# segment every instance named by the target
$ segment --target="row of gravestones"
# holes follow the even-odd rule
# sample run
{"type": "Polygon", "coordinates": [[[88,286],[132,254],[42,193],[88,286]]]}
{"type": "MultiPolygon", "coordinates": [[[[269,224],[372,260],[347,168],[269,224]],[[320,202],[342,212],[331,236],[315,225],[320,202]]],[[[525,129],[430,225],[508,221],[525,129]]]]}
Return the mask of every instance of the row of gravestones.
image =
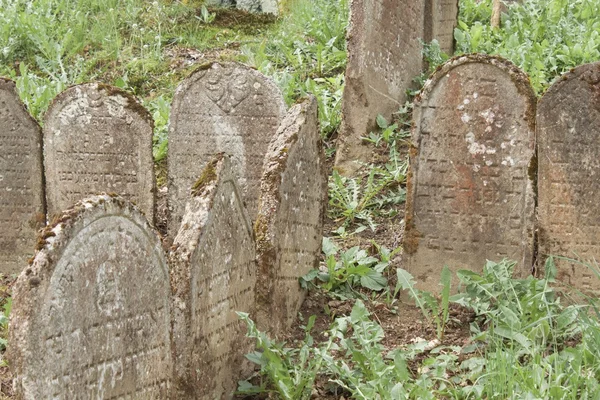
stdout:
{"type": "Polygon", "coordinates": [[[583,262],[557,258],[558,281],[589,292],[600,290],[600,282],[591,267],[600,256],[600,208],[597,201],[600,191],[600,62],[579,66],[560,78],[538,101],[525,74],[509,62],[500,58],[480,55],[468,55],[451,59],[436,71],[415,101],[413,135],[406,213],[406,228],[404,238],[405,264],[423,288],[436,291],[441,267],[447,264],[453,271],[462,268],[479,269],[489,259],[499,260],[505,258],[518,261],[520,276],[527,276],[534,269],[541,273],[548,257],[552,255],[572,257],[583,262]]]}
{"type": "Polygon", "coordinates": [[[289,327],[301,304],[304,294],[297,279],[318,265],[325,200],[326,182],[317,119],[317,105],[313,97],[291,108],[267,148],[256,210],[256,223],[253,229],[238,179],[235,158],[222,153],[212,156],[189,191],[181,224],[169,251],[164,251],[159,235],[138,207],[119,195],[96,195],[78,202],[74,207],[58,215],[53,224],[42,231],[35,258],[19,277],[14,288],[10,335],[9,360],[14,374],[17,399],[55,398],[59,399],[78,398],[127,399],[148,398],[207,399],[230,398],[240,377],[249,373],[249,362],[243,357],[254,346],[244,335],[246,330],[235,311],[250,313],[261,328],[277,335],[289,327]]]}
{"type": "MultiPolygon", "coordinates": [[[[43,133],[21,104],[12,81],[0,79],[0,191],[1,195],[0,216],[4,228],[0,234],[0,273],[19,273],[32,255],[37,230],[54,216],[84,198],[99,192],[116,193],[135,203],[154,223],[156,186],[152,150],[153,121],[149,114],[134,97],[114,87],[94,83],[74,86],[61,93],[52,103],[45,115],[43,133]]],[[[211,63],[199,68],[179,86],[173,100],[169,134],[168,175],[169,235],[173,238],[178,231],[191,185],[195,182],[204,166],[219,152],[225,152],[233,156],[234,172],[244,194],[251,220],[255,220],[265,153],[285,114],[286,108],[281,92],[272,81],[253,69],[234,63],[211,63]]]]}

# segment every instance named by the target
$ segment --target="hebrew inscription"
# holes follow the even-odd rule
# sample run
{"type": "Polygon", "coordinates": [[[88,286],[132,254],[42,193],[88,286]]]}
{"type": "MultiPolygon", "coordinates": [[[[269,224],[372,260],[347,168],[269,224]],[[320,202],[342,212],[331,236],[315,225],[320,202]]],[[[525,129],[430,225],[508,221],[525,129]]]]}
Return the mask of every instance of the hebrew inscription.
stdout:
{"type": "MultiPolygon", "coordinates": [[[[600,172],[600,134],[600,62],[578,67],[566,74],[549,89],[539,102],[537,116],[539,171],[538,179],[539,259],[541,269],[548,255],[565,256],[595,266],[600,258],[600,210],[597,197],[600,187],[597,177],[600,172]]],[[[592,270],[580,263],[556,259],[559,281],[596,294],[600,291],[600,283],[592,270]]]]}
{"type": "Polygon", "coordinates": [[[178,250],[172,255],[176,292],[176,303],[185,304],[186,308],[177,311],[175,321],[175,348],[179,364],[176,368],[182,391],[193,389],[193,398],[220,399],[231,398],[237,387],[237,381],[253,370],[244,355],[253,349],[253,342],[245,338],[246,324],[237,317],[236,311],[253,313],[256,279],[255,247],[251,224],[243,203],[234,175],[229,157],[220,155],[207,165],[194,189],[194,196],[188,202],[180,230],[174,243],[178,250]]]}
{"type": "Polygon", "coordinates": [[[52,215],[68,208],[83,198],[102,192],[118,194],[137,204],[148,217],[153,221],[155,202],[154,198],[155,188],[154,167],[152,153],[153,122],[149,114],[133,97],[119,89],[99,84],[93,83],[71,87],[57,97],[52,104],[45,117],[44,133],[48,213],[52,215]]]}
{"type": "Polygon", "coordinates": [[[260,276],[257,283],[259,298],[259,307],[258,322],[262,329],[277,333],[289,327],[296,317],[305,295],[299,284],[299,278],[318,265],[322,239],[323,218],[326,195],[326,179],[317,123],[317,108],[316,101],[313,97],[303,103],[295,106],[289,111],[269,149],[265,164],[265,171],[261,183],[261,197],[259,211],[255,228],[257,240],[257,257],[260,276]]]}
{"type": "Polygon", "coordinates": [[[22,104],[16,92],[15,85],[12,81],[0,78],[0,227],[0,273],[7,274],[19,273],[27,264],[27,260],[33,255],[37,230],[45,224],[45,214],[43,182],[41,130],[22,104]]]}
{"type": "Polygon", "coordinates": [[[58,224],[44,231],[45,244],[30,267],[23,271],[16,283],[10,333],[10,360],[15,376],[15,388],[18,399],[52,399],[92,398],[99,399],[168,398],[172,382],[172,366],[170,340],[170,292],[168,266],[158,237],[138,209],[122,199],[104,195],[87,199],[62,215],[58,224]]]}
{"type": "Polygon", "coordinates": [[[376,128],[376,118],[379,113],[389,120],[404,102],[406,98],[406,90],[414,86],[412,80],[422,72],[422,47],[419,40],[424,38],[424,3],[410,0],[353,0],[351,4],[351,17],[348,32],[348,60],[346,72],[346,83],[343,97],[342,110],[343,119],[336,158],[336,165],[343,173],[350,174],[360,167],[360,161],[367,163],[371,149],[362,143],[361,137],[368,136],[369,132],[376,128]]]}
{"type": "Polygon", "coordinates": [[[457,25],[459,8],[458,5],[458,0],[430,0],[432,4],[431,38],[426,37],[428,42],[435,38],[438,42],[442,51],[449,55],[452,55],[454,51],[454,30],[457,25]]]}
{"type": "Polygon", "coordinates": [[[534,153],[535,97],[526,76],[506,60],[485,56],[463,56],[449,61],[428,81],[415,104],[413,140],[416,146],[412,154],[406,213],[406,228],[404,243],[406,265],[426,290],[438,290],[439,273],[445,264],[453,270],[464,269],[481,270],[487,259],[497,261],[508,258],[519,262],[520,273],[530,273],[532,264],[534,196],[529,170],[534,153]]]}
{"type": "Polygon", "coordinates": [[[200,174],[205,165],[218,153],[223,152],[231,155],[235,174],[242,188],[251,219],[255,218],[263,163],[268,144],[274,135],[285,112],[285,106],[281,92],[272,81],[256,71],[240,64],[230,63],[222,64],[214,63],[200,68],[179,86],[174,97],[171,116],[169,139],[169,206],[171,217],[169,224],[169,232],[173,237],[177,233],[189,194],[190,188],[200,174]]]}

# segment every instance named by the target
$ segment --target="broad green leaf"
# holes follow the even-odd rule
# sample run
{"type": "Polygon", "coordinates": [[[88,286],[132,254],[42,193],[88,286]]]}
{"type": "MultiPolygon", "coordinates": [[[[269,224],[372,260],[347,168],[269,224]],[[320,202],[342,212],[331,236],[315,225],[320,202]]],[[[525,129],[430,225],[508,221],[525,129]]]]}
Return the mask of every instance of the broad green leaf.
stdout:
{"type": "Polygon", "coordinates": [[[376,291],[384,290],[387,286],[387,280],[381,273],[374,270],[370,269],[368,273],[361,277],[361,285],[366,288],[376,291]]]}

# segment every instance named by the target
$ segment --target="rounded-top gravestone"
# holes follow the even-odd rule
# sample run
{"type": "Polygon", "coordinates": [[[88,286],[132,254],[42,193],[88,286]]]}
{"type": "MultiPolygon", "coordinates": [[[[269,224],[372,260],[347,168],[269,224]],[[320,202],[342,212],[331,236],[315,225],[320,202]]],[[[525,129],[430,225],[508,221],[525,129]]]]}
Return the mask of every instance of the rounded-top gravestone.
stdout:
{"type": "Polygon", "coordinates": [[[268,145],[275,134],[286,109],[281,91],[271,80],[255,70],[238,63],[212,63],[199,68],[178,87],[174,97],[170,120],[168,165],[169,187],[169,208],[170,212],[169,233],[173,238],[177,232],[189,197],[189,191],[204,167],[216,154],[224,152],[232,156],[232,163],[236,177],[242,189],[251,219],[255,218],[263,164],[268,145]]]}
{"type": "Polygon", "coordinates": [[[130,398],[159,399],[168,398],[172,382],[172,367],[170,337],[170,289],[168,265],[158,236],[138,209],[122,198],[103,195],[86,199],[61,215],[55,225],[44,230],[40,239],[39,250],[32,264],[21,273],[15,285],[11,318],[9,361],[14,374],[16,396],[20,399],[69,399],[82,398],[107,399],[130,398]]]}
{"type": "Polygon", "coordinates": [[[555,258],[558,273],[557,280],[589,292],[600,293],[600,282],[592,269],[600,258],[600,207],[597,202],[600,191],[600,114],[600,62],[580,66],[569,72],[551,86],[538,103],[537,122],[538,154],[539,161],[538,178],[539,265],[542,270],[547,257],[551,255],[567,257],[580,262],[555,258]],[[589,263],[592,268],[583,264],[589,263]]]}
{"type": "Polygon", "coordinates": [[[48,214],[52,215],[63,211],[84,198],[102,192],[118,194],[137,204],[150,220],[154,220],[155,194],[155,181],[152,151],[153,123],[150,115],[133,96],[117,88],[95,83],[74,86],[61,93],[52,103],[45,116],[44,133],[44,145],[48,214]]]}
{"type": "Polygon", "coordinates": [[[0,241],[0,273],[7,274],[18,273],[27,265],[27,261],[33,254],[37,230],[45,224],[45,204],[43,184],[42,157],[42,140],[40,127],[28,113],[18,96],[14,82],[0,77],[0,241]]]}
{"type": "Polygon", "coordinates": [[[443,65],[426,84],[415,102],[413,140],[415,147],[412,151],[408,183],[404,242],[405,266],[417,279],[422,288],[434,291],[438,290],[441,269],[446,265],[453,271],[460,269],[482,270],[487,260],[499,261],[506,257],[519,262],[519,275],[531,273],[534,240],[535,114],[536,99],[527,76],[511,63],[499,58],[480,55],[469,55],[452,59],[443,65]]]}

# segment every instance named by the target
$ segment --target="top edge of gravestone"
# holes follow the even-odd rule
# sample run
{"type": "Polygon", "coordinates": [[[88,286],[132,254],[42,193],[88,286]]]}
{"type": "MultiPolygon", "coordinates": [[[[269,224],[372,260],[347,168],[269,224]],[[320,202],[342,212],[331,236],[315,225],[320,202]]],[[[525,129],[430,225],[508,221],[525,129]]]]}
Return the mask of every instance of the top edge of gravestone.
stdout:
{"type": "MultiPolygon", "coordinates": [[[[588,63],[577,66],[562,74],[548,89],[541,97],[539,101],[538,109],[540,109],[547,99],[553,96],[563,88],[571,80],[580,78],[584,74],[589,71],[593,71],[595,70],[599,73],[598,78],[600,78],[600,61],[588,63]]],[[[595,83],[600,83],[600,82],[600,81],[595,83]]]]}
{"type": "Polygon", "coordinates": [[[0,89],[6,90],[12,92],[15,96],[24,111],[32,122],[34,123],[39,130],[40,127],[38,123],[29,112],[27,106],[21,99],[17,90],[15,81],[9,78],[0,76],[0,89]]]}
{"type": "MultiPolygon", "coordinates": [[[[281,91],[274,80],[260,72],[257,68],[235,61],[209,61],[199,66],[190,73],[179,85],[176,90],[175,94],[187,89],[194,84],[197,80],[202,78],[202,72],[206,71],[212,68],[216,65],[223,67],[223,68],[242,69],[261,79],[265,84],[269,86],[272,91],[280,95],[273,99],[278,102],[277,106],[282,109],[282,114],[286,109],[285,102],[281,91]]],[[[174,102],[177,101],[177,96],[175,96],[174,102]]]]}
{"type": "MultiPolygon", "coordinates": [[[[150,231],[155,231],[151,224],[148,222],[143,212],[139,207],[120,196],[115,194],[99,194],[84,199],[76,203],[73,207],[58,214],[46,227],[42,229],[38,236],[35,255],[30,261],[31,267],[35,264],[38,268],[41,267],[38,257],[39,253],[44,253],[48,254],[58,248],[62,247],[71,239],[67,232],[84,216],[95,210],[106,209],[107,204],[115,205],[130,211],[131,215],[139,215],[136,218],[140,224],[150,231]]],[[[31,274],[31,269],[27,268],[20,274],[27,276],[31,274]]],[[[156,232],[157,238],[160,243],[160,235],[156,232]]],[[[47,263],[48,259],[44,258],[42,264],[47,263]]]]}
{"type": "MultiPolygon", "coordinates": [[[[271,144],[266,154],[261,181],[261,195],[257,219],[255,226],[255,231],[257,239],[257,248],[264,247],[265,241],[269,242],[273,239],[266,221],[272,218],[270,217],[278,211],[280,201],[278,188],[281,184],[288,159],[288,151],[297,142],[299,134],[308,118],[313,114],[316,119],[317,109],[317,99],[310,94],[307,98],[291,107],[283,119],[271,144]]],[[[316,131],[318,136],[318,128],[316,131]]]]}
{"type": "Polygon", "coordinates": [[[517,88],[520,94],[528,98],[530,102],[535,102],[537,98],[530,82],[529,76],[516,65],[512,62],[502,57],[477,53],[473,53],[453,57],[438,67],[425,83],[422,89],[415,98],[414,103],[419,104],[428,100],[433,89],[443,77],[445,77],[449,72],[458,67],[463,65],[475,63],[480,63],[492,65],[498,68],[508,74],[517,88]]]}
{"type": "Polygon", "coordinates": [[[50,117],[57,107],[60,107],[61,103],[69,96],[78,89],[90,89],[100,91],[104,91],[108,97],[115,96],[119,96],[125,98],[127,101],[125,108],[132,111],[137,114],[147,123],[148,123],[152,131],[154,130],[154,121],[150,113],[134,95],[126,91],[115,86],[98,82],[91,82],[87,83],[71,85],[56,96],[51,102],[45,114],[44,119],[46,120],[50,117]]]}

